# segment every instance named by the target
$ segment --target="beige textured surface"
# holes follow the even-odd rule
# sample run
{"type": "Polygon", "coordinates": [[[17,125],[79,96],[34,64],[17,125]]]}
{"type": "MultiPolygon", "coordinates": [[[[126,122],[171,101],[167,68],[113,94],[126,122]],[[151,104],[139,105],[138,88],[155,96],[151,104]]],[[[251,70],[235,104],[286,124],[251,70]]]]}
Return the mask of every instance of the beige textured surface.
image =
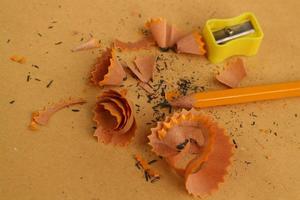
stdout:
{"type": "MultiPolygon", "coordinates": [[[[138,30],[149,17],[163,16],[175,23],[183,30],[189,31],[202,26],[207,19],[214,17],[231,17],[246,11],[253,11],[257,16],[264,30],[265,37],[258,56],[246,58],[248,77],[242,82],[242,86],[289,81],[300,80],[300,31],[298,19],[300,7],[300,2],[296,0],[283,1],[277,0],[254,1],[224,0],[171,0],[115,1],[93,0],[89,1],[59,0],[48,1],[30,0],[26,1],[8,0],[0,0],[0,179],[0,200],[64,199],[68,200],[127,199],[193,199],[185,191],[181,179],[168,170],[165,163],[161,161],[153,165],[161,171],[162,179],[154,184],[145,182],[142,173],[134,167],[133,153],[141,152],[148,159],[155,158],[146,144],[146,136],[151,125],[144,124],[152,119],[152,105],[148,104],[143,91],[138,91],[144,96],[137,100],[136,86],[129,87],[129,98],[143,107],[137,115],[138,130],[137,136],[128,148],[117,148],[100,144],[92,137],[93,127],[91,108],[100,89],[87,86],[87,74],[99,51],[71,53],[70,49],[80,43],[81,36],[87,41],[90,33],[102,41],[101,50],[115,38],[123,40],[136,40],[139,36],[138,30]],[[78,96],[86,98],[90,102],[83,106],[76,106],[81,112],[72,112],[70,108],[57,113],[51,120],[47,127],[42,127],[37,133],[27,130],[30,113],[46,104],[71,96],[78,96]],[[26,55],[27,63],[22,65],[9,60],[10,55],[26,55]],[[26,76],[30,72],[31,77],[41,79],[40,82],[33,80],[26,82],[26,76]],[[55,80],[49,89],[45,87],[50,80],[55,80]],[[32,64],[39,65],[39,69],[33,68],[32,64]],[[78,31],[79,35],[73,35],[72,31],[78,31]],[[54,44],[63,41],[59,46],[54,44]]],[[[285,100],[271,101],[208,109],[203,111],[212,116],[222,124],[237,143],[233,160],[227,180],[213,196],[206,198],[214,200],[237,199],[279,200],[300,199],[300,162],[299,158],[300,148],[300,108],[299,97],[285,100]]],[[[171,85],[184,76],[197,78],[194,84],[204,86],[208,90],[222,88],[214,79],[214,75],[221,66],[209,65],[205,60],[190,56],[178,56],[178,60],[172,53],[163,53],[169,68],[161,73],[171,85]]],[[[136,82],[130,77],[125,83],[125,87],[136,82]]]]}

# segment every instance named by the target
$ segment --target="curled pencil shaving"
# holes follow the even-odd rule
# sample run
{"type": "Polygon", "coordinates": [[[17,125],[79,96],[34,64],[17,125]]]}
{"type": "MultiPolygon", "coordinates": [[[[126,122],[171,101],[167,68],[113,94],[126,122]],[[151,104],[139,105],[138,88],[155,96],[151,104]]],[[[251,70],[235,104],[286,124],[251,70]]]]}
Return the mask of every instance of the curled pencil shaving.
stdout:
{"type": "Polygon", "coordinates": [[[107,85],[120,85],[125,77],[126,77],[126,74],[122,66],[117,58],[115,54],[115,50],[113,49],[108,49],[102,53],[102,55],[97,61],[91,73],[91,81],[94,85],[98,85],[102,86],[107,85]]]}
{"type": "Polygon", "coordinates": [[[24,56],[14,55],[10,57],[10,60],[21,64],[25,64],[26,62],[26,58],[24,56]]]}
{"type": "Polygon", "coordinates": [[[218,190],[219,184],[224,182],[224,176],[228,173],[227,170],[228,167],[231,163],[230,158],[232,155],[232,145],[229,141],[229,137],[223,134],[223,130],[219,130],[218,134],[216,134],[215,141],[212,152],[210,154],[206,162],[202,166],[198,167],[200,170],[193,173],[186,173],[185,176],[186,182],[185,180],[186,187],[189,193],[198,196],[204,196],[210,194],[214,191],[218,190]]]}
{"type": "Polygon", "coordinates": [[[185,178],[185,184],[188,192],[196,196],[205,196],[218,188],[219,183],[224,181],[224,177],[227,172],[227,168],[230,164],[230,158],[232,155],[232,145],[230,144],[228,136],[225,135],[224,129],[219,128],[217,124],[208,117],[193,109],[189,111],[184,110],[179,113],[174,113],[171,117],[167,117],[164,122],[158,122],[157,126],[151,130],[151,135],[148,137],[150,141],[149,143],[152,147],[152,151],[159,155],[163,156],[169,164],[177,173],[185,178]],[[219,150],[223,148],[223,152],[219,150]],[[207,179],[203,181],[206,177],[207,179]]]}
{"type": "MultiPolygon", "coordinates": [[[[180,150],[188,143],[191,142],[191,146],[190,151],[192,153],[198,153],[200,148],[199,147],[204,145],[204,138],[209,138],[208,135],[203,136],[202,130],[198,127],[200,126],[199,122],[204,117],[193,114],[194,110],[188,112],[183,110],[182,113],[176,113],[171,117],[166,117],[165,121],[158,123],[158,126],[152,130],[153,134],[150,138],[157,143],[161,143],[168,146],[174,150],[173,152],[180,150]]],[[[206,118],[202,120],[206,121],[206,118]]]]}
{"type": "Polygon", "coordinates": [[[108,68],[110,64],[110,59],[112,58],[112,54],[111,53],[112,49],[107,48],[102,54],[101,57],[98,58],[93,70],[91,72],[91,81],[94,85],[98,85],[100,81],[104,79],[104,75],[108,73],[108,68]]]}
{"type": "Polygon", "coordinates": [[[177,43],[177,52],[180,53],[185,53],[199,55],[204,55],[206,52],[205,47],[204,49],[205,44],[203,41],[202,37],[198,32],[194,32],[187,35],[180,39],[177,43]]]}
{"type": "Polygon", "coordinates": [[[240,58],[230,58],[226,63],[225,70],[218,75],[216,77],[217,80],[222,83],[232,88],[238,87],[240,82],[247,76],[246,71],[244,65],[244,61],[240,58]]]}
{"type": "Polygon", "coordinates": [[[174,25],[168,25],[166,19],[161,18],[157,18],[155,19],[150,19],[145,25],[151,32],[157,44],[160,48],[168,48],[173,47],[178,40],[182,37],[183,37],[183,33],[177,29],[174,25]]]}
{"type": "Polygon", "coordinates": [[[155,42],[152,36],[147,36],[135,42],[123,42],[117,39],[114,42],[114,47],[121,50],[136,50],[145,49],[149,49],[150,47],[155,45],[155,42]]]}
{"type": "Polygon", "coordinates": [[[182,143],[178,145],[183,145],[180,151],[180,152],[173,156],[167,157],[165,158],[167,162],[173,169],[178,175],[183,176],[184,176],[185,172],[185,167],[187,160],[188,162],[189,156],[191,143],[185,141],[182,143]],[[188,159],[185,159],[186,158],[188,159]]]}
{"type": "Polygon", "coordinates": [[[132,107],[130,102],[128,102],[124,95],[124,92],[120,92],[113,90],[107,90],[102,93],[98,98],[94,111],[94,115],[93,119],[96,123],[97,127],[93,136],[97,137],[98,141],[106,144],[111,143],[117,145],[124,146],[128,144],[133,137],[135,133],[136,128],[136,124],[132,107]]]}
{"type": "Polygon", "coordinates": [[[92,49],[100,47],[100,45],[99,40],[95,39],[96,38],[91,38],[90,40],[84,43],[77,46],[70,51],[74,52],[86,50],[92,49]]]}
{"type": "MultiPolygon", "coordinates": [[[[124,133],[128,131],[132,125],[134,120],[134,116],[132,113],[132,111],[130,103],[125,99],[124,94],[122,91],[118,92],[112,90],[106,91],[102,94],[102,95],[99,100],[99,104],[104,106],[104,109],[110,112],[110,114],[114,116],[116,119],[117,115],[121,116],[122,121],[117,119],[117,122],[119,122],[116,126],[116,130],[120,130],[119,133],[124,133]]],[[[98,113],[96,114],[100,114],[102,113],[98,113]]]]}
{"type": "Polygon", "coordinates": [[[41,125],[43,126],[47,125],[48,121],[49,121],[53,114],[62,109],[70,106],[78,104],[83,104],[87,102],[84,99],[80,98],[70,98],[66,100],[63,100],[48,107],[46,107],[42,110],[38,111],[32,113],[31,122],[29,126],[30,129],[35,130],[37,129],[37,125],[41,125]]]}
{"type": "Polygon", "coordinates": [[[139,154],[136,154],[134,157],[136,161],[136,166],[143,169],[145,173],[149,176],[151,182],[153,182],[155,180],[159,179],[160,177],[159,173],[151,167],[149,163],[139,154]]]}

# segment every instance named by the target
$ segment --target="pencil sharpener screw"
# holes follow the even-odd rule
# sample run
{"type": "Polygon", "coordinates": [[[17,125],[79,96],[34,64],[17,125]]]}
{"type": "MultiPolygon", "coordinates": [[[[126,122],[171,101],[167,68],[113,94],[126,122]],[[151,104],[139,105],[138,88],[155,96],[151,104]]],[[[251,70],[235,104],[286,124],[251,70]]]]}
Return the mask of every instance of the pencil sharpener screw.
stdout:
{"type": "Polygon", "coordinates": [[[225,27],[225,32],[228,36],[232,36],[234,33],[234,32],[231,28],[227,27],[226,29],[225,27]]]}

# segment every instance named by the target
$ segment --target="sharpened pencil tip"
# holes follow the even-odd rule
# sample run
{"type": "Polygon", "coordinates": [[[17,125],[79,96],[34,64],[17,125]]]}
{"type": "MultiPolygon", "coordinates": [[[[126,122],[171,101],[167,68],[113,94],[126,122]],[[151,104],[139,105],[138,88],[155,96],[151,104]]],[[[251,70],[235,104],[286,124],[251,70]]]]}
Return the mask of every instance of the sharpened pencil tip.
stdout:
{"type": "Polygon", "coordinates": [[[170,105],[174,107],[181,108],[189,109],[193,108],[193,98],[190,96],[182,96],[184,97],[180,97],[174,100],[169,101],[170,105]]]}

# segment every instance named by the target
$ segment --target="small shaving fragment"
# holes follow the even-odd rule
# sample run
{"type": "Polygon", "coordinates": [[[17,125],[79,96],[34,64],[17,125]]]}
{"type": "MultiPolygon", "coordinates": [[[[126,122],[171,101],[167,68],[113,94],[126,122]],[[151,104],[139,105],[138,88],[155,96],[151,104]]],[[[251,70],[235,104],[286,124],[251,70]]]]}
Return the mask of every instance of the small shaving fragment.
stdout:
{"type": "Polygon", "coordinates": [[[151,129],[151,135],[148,137],[150,141],[149,143],[152,147],[152,151],[158,155],[163,157],[168,163],[179,175],[184,177],[185,181],[185,185],[188,192],[193,195],[203,197],[212,193],[212,191],[217,190],[220,183],[224,182],[224,177],[227,173],[227,168],[230,164],[230,159],[233,153],[232,152],[233,145],[229,141],[229,137],[225,135],[225,130],[219,127],[217,123],[213,122],[212,119],[193,109],[189,111],[183,110],[174,114],[163,121],[158,122],[156,127],[151,129]]]}
{"type": "Polygon", "coordinates": [[[146,37],[141,39],[135,42],[123,42],[119,40],[116,39],[114,42],[114,47],[121,50],[136,50],[145,49],[149,49],[150,47],[155,45],[155,42],[152,36],[148,36],[146,37]]]}
{"type": "Polygon", "coordinates": [[[70,106],[78,104],[83,104],[87,102],[84,99],[80,98],[70,98],[66,100],[63,100],[48,107],[46,107],[42,110],[38,111],[32,113],[31,122],[29,126],[30,129],[33,130],[37,130],[37,125],[41,125],[43,126],[47,125],[48,122],[53,114],[62,109],[70,106]]]}
{"type": "Polygon", "coordinates": [[[129,101],[125,97],[124,92],[120,92],[113,90],[107,90],[102,93],[99,97],[95,107],[93,111],[94,115],[93,120],[96,122],[97,126],[93,136],[97,137],[98,141],[107,144],[111,143],[114,145],[127,146],[134,135],[136,128],[136,122],[134,116],[133,107],[129,101]]]}
{"type": "Polygon", "coordinates": [[[138,87],[139,86],[148,93],[150,94],[154,94],[155,92],[153,88],[147,83],[145,83],[141,81],[138,83],[138,87]]]}
{"type": "Polygon", "coordinates": [[[10,60],[21,64],[25,64],[26,62],[26,58],[24,56],[14,55],[10,57],[10,60]]]}
{"type": "Polygon", "coordinates": [[[107,85],[121,85],[121,84],[123,80],[126,76],[126,74],[122,66],[117,58],[115,54],[115,50],[114,49],[110,49],[108,48],[107,50],[103,52],[101,57],[99,58],[98,59],[95,65],[93,70],[91,72],[91,81],[94,85],[98,85],[102,86],[107,85]]]}
{"type": "Polygon", "coordinates": [[[73,52],[81,51],[86,50],[92,49],[100,47],[100,44],[98,40],[94,38],[91,38],[90,40],[85,43],[79,45],[71,50],[73,52]]]}
{"type": "Polygon", "coordinates": [[[146,83],[150,81],[151,80],[153,75],[156,58],[155,56],[145,56],[141,57],[137,57],[134,61],[135,66],[128,65],[128,68],[136,75],[139,80],[146,83]]]}
{"type": "Polygon", "coordinates": [[[166,19],[160,18],[156,18],[158,19],[152,19],[147,22],[146,22],[145,26],[150,30],[158,46],[163,49],[167,49],[173,47],[178,40],[183,37],[183,33],[177,29],[174,25],[168,25],[166,19]]]}
{"type": "Polygon", "coordinates": [[[152,183],[160,179],[160,177],[159,173],[150,166],[150,164],[155,162],[157,160],[155,160],[148,162],[139,154],[136,154],[134,157],[136,161],[136,164],[137,168],[143,170],[145,177],[146,181],[150,181],[152,183]]]}
{"type": "Polygon", "coordinates": [[[238,87],[240,82],[245,78],[247,74],[244,65],[244,61],[240,58],[232,58],[228,60],[225,65],[225,70],[218,75],[216,77],[217,80],[222,83],[228,86],[229,87],[234,88],[238,87]]]}
{"type": "Polygon", "coordinates": [[[204,43],[201,35],[197,32],[193,32],[193,33],[187,35],[181,39],[177,42],[177,52],[180,53],[185,53],[199,55],[203,55],[207,52],[206,51],[204,48],[205,43],[204,43]]]}
{"type": "Polygon", "coordinates": [[[156,60],[156,57],[151,55],[149,56],[137,57],[134,62],[137,68],[143,77],[143,80],[140,80],[144,82],[149,82],[152,78],[155,64],[156,60]]]}

